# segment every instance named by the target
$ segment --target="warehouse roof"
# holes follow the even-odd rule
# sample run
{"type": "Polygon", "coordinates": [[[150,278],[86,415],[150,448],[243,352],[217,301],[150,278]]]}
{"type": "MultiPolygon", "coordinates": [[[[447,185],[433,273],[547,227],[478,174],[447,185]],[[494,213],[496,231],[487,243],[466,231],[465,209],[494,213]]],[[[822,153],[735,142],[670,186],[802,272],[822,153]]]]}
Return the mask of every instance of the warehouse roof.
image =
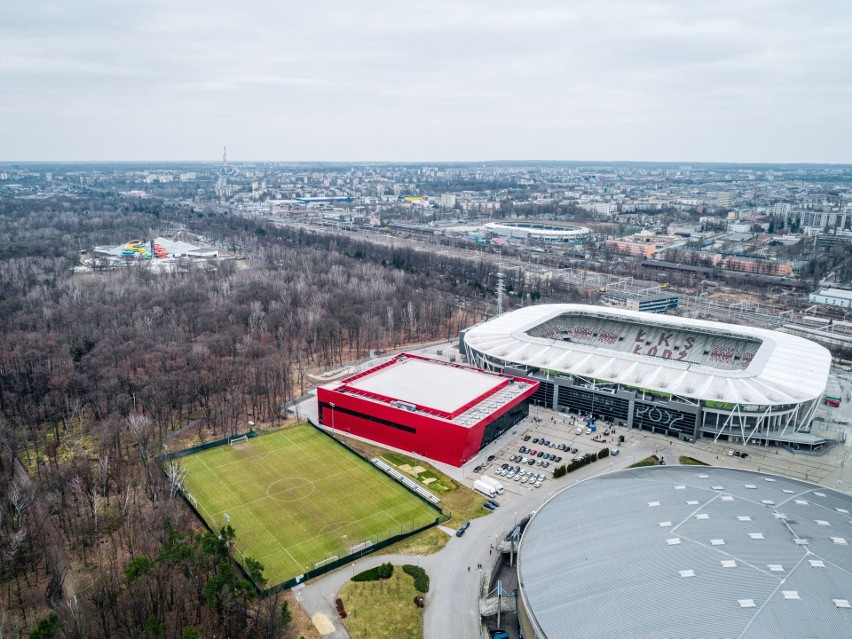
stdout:
{"type": "Polygon", "coordinates": [[[852,620],[852,495],[801,481],[754,472],[710,467],[665,466],[625,470],[584,481],[558,494],[540,509],[525,530],[519,553],[520,594],[541,638],[665,637],[718,638],[831,637],[848,636],[852,620]]]}
{"type": "Polygon", "coordinates": [[[449,420],[459,425],[472,426],[499,410],[520,396],[534,391],[538,383],[531,380],[484,371],[454,363],[408,354],[401,354],[382,364],[324,387],[329,390],[357,396],[392,406],[449,420]]]}
{"type": "Polygon", "coordinates": [[[466,404],[484,395],[494,392],[497,388],[506,384],[507,379],[491,374],[483,373],[473,369],[445,365],[437,361],[407,358],[395,361],[394,365],[376,370],[371,374],[347,383],[349,387],[412,403],[420,407],[434,409],[448,413],[453,413],[466,404]]]}

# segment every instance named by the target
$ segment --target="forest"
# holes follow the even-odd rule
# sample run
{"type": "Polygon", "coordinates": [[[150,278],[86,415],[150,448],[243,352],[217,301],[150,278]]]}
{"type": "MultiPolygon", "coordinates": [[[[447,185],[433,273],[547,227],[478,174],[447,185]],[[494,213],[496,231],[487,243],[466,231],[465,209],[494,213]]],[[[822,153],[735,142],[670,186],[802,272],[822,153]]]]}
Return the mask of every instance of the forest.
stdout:
{"type": "MultiPolygon", "coordinates": [[[[284,406],[307,391],[310,374],[369,357],[371,353],[457,336],[460,329],[484,318],[460,300],[492,301],[495,279],[491,264],[302,231],[283,230],[265,221],[208,213],[187,205],[155,200],[133,203],[108,193],[96,198],[0,199],[0,487],[0,637],[295,637],[290,603],[279,596],[261,600],[227,558],[227,542],[240,530],[205,531],[187,509],[155,458],[167,446],[190,439],[194,444],[245,430],[249,421],[272,428],[284,420],[284,406]],[[180,263],[172,271],[156,273],[141,263],[105,271],[75,272],[80,252],[94,246],[178,233],[202,235],[234,258],[180,263]]],[[[527,298],[577,299],[578,292],[526,280],[521,273],[508,273],[509,306],[527,298]]],[[[262,558],[254,558],[253,577],[262,580],[262,558]]]]}

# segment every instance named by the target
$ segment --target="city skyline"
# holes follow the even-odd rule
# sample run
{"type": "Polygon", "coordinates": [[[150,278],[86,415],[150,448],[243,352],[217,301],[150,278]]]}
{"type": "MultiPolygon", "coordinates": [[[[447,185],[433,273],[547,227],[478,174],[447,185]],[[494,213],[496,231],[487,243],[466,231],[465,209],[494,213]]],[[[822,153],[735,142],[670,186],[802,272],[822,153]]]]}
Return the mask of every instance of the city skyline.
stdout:
{"type": "Polygon", "coordinates": [[[852,135],[848,109],[852,99],[852,6],[839,2],[799,3],[759,1],[688,6],[670,1],[644,5],[615,0],[577,6],[545,1],[525,10],[507,2],[360,3],[356,6],[330,2],[313,5],[256,2],[218,8],[194,2],[174,6],[159,1],[136,7],[87,2],[11,6],[0,30],[0,77],[7,94],[0,108],[0,161],[159,161],[216,160],[226,144],[232,161],[433,162],[523,160],[778,163],[850,163],[852,156],[845,141],[852,135]]]}

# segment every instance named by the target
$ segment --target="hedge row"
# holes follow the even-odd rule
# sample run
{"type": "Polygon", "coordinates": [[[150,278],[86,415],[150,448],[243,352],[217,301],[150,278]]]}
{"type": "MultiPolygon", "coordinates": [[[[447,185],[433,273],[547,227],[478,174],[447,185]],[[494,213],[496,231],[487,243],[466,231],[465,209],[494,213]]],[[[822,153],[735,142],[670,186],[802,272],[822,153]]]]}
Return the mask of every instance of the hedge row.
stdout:
{"type": "Polygon", "coordinates": [[[383,579],[387,579],[391,577],[393,573],[393,565],[390,563],[383,563],[383,564],[359,573],[352,577],[352,581],[356,582],[375,581],[383,579]]]}
{"type": "Polygon", "coordinates": [[[573,460],[566,465],[564,464],[555,468],[553,472],[553,477],[558,478],[563,476],[593,462],[608,456],[610,452],[608,448],[605,448],[597,453],[594,453],[587,457],[581,458],[578,460],[573,460]]]}
{"type": "Polygon", "coordinates": [[[416,590],[422,593],[427,593],[429,590],[429,577],[425,570],[420,567],[408,564],[403,566],[404,572],[412,576],[414,580],[414,585],[416,590]]]}

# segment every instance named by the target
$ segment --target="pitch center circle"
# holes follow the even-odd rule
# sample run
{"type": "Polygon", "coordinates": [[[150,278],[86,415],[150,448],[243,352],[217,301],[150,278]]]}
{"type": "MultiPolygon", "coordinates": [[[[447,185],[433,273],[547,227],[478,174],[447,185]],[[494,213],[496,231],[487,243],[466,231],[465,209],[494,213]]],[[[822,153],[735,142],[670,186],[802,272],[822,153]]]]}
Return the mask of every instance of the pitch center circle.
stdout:
{"type": "Polygon", "coordinates": [[[267,495],[272,498],[282,502],[295,501],[309,496],[314,490],[314,485],[312,481],[297,477],[277,480],[271,483],[267,489],[267,495]]]}

